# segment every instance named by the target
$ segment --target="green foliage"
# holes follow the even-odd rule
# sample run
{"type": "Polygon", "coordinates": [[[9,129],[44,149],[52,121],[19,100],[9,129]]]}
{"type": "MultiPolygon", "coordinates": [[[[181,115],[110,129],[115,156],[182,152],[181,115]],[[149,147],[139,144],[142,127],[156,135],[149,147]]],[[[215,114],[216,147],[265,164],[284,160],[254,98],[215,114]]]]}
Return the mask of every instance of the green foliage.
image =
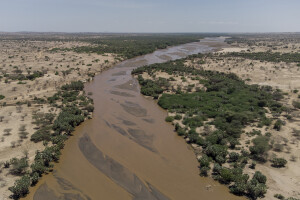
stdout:
{"type": "Polygon", "coordinates": [[[230,152],[232,153],[229,153],[229,160],[230,162],[234,162],[238,161],[239,157],[240,157],[239,153],[234,152],[230,152]]]}
{"type": "MultiPolygon", "coordinates": [[[[217,180],[225,184],[230,184],[230,191],[235,194],[240,195],[246,195],[254,199],[261,197],[266,193],[266,177],[257,171],[251,181],[248,181],[249,177],[247,174],[243,174],[243,169],[248,162],[249,156],[254,159],[261,161],[266,161],[267,152],[270,148],[269,142],[270,137],[266,136],[262,136],[260,131],[254,131],[249,135],[257,135],[250,149],[251,154],[243,149],[240,153],[231,152],[228,157],[232,168],[221,167],[226,161],[228,153],[228,147],[237,150],[238,140],[243,130],[248,124],[257,123],[259,127],[270,126],[272,121],[265,114],[267,108],[275,114],[281,113],[285,109],[278,101],[282,99],[284,94],[279,90],[274,90],[269,86],[248,85],[234,74],[227,74],[220,72],[203,70],[184,66],[185,59],[159,64],[155,64],[138,68],[132,71],[132,75],[138,75],[138,80],[141,85],[141,90],[142,94],[152,96],[158,98],[158,104],[163,108],[177,115],[186,114],[182,122],[186,128],[181,128],[179,124],[175,124],[175,129],[179,135],[183,135],[188,138],[190,143],[194,143],[202,146],[204,155],[199,161],[200,165],[200,175],[207,176],[210,169],[209,162],[214,162],[214,166],[212,175],[217,180]],[[153,80],[142,78],[141,74],[147,73],[152,77],[157,72],[164,72],[179,77],[193,76],[197,80],[207,89],[194,92],[184,93],[179,87],[175,94],[170,94],[168,84],[153,78],[153,80]],[[205,124],[209,126],[213,125],[218,129],[215,131],[203,131],[202,137],[196,132],[196,128],[205,124]],[[152,91],[147,93],[143,90],[152,91]],[[159,88],[159,92],[155,91],[159,88]]],[[[190,56],[187,59],[191,59],[198,58],[203,59],[206,55],[199,54],[190,56]]],[[[255,164],[249,167],[255,168],[255,164]]],[[[166,81],[173,81],[169,79],[166,81]]]]}
{"type": "Polygon", "coordinates": [[[265,184],[267,180],[266,176],[261,173],[260,171],[256,171],[253,177],[253,179],[257,180],[260,184],[261,183],[265,184]]]}
{"type": "Polygon", "coordinates": [[[252,140],[252,141],[254,145],[249,148],[250,152],[251,152],[252,158],[261,161],[266,161],[266,154],[269,149],[270,149],[269,142],[269,137],[265,136],[257,136],[257,137],[252,140]]]}
{"type": "Polygon", "coordinates": [[[71,90],[80,91],[84,89],[84,85],[82,81],[74,81],[69,84],[64,85],[60,88],[63,90],[71,90]]]}
{"type": "Polygon", "coordinates": [[[222,164],[220,163],[225,163],[226,157],[228,153],[227,151],[227,147],[223,145],[215,144],[213,145],[211,145],[207,147],[205,151],[206,155],[211,157],[219,163],[222,164]]]}
{"type": "MultiPolygon", "coordinates": [[[[179,60],[161,64],[155,64],[145,67],[136,68],[132,73],[138,75],[147,72],[148,74],[152,74],[157,71],[161,71],[170,74],[186,73],[201,76],[205,78],[205,86],[208,90],[191,93],[167,94],[163,94],[158,103],[162,108],[181,113],[191,112],[199,117],[195,122],[190,124],[194,127],[203,125],[200,119],[205,120],[208,118],[214,118],[213,124],[219,129],[225,131],[226,135],[235,137],[239,137],[242,127],[260,118],[260,124],[265,125],[270,124],[270,120],[265,116],[265,109],[261,106],[269,107],[272,111],[281,112],[282,106],[275,101],[281,93],[278,91],[274,91],[267,87],[260,87],[256,85],[247,85],[234,74],[226,74],[218,72],[198,70],[193,68],[183,66],[183,60],[179,60]]],[[[140,75],[138,79],[142,87],[141,91],[143,95],[148,95],[156,97],[163,92],[163,88],[158,85],[154,80],[144,80],[140,75]]],[[[196,55],[200,57],[203,55],[196,55]]]]}
{"type": "Polygon", "coordinates": [[[172,122],[174,119],[175,118],[171,116],[167,116],[165,119],[166,122],[172,122]]]}
{"type": "Polygon", "coordinates": [[[143,95],[155,97],[153,98],[157,99],[159,95],[160,94],[164,91],[163,90],[159,85],[159,84],[151,80],[146,80],[142,78],[142,75],[141,77],[140,75],[138,79],[141,86],[141,92],[143,95]]]}
{"type": "Polygon", "coordinates": [[[29,166],[28,163],[28,159],[26,158],[17,159],[19,158],[14,158],[10,160],[11,167],[10,172],[13,174],[17,175],[21,175],[25,173],[28,166],[29,166]]]}
{"type": "Polygon", "coordinates": [[[279,194],[275,194],[274,197],[281,200],[284,200],[285,198],[283,195],[279,194]]]}
{"type": "Polygon", "coordinates": [[[70,49],[59,49],[55,48],[51,51],[63,50],[64,51],[68,51],[72,50],[79,53],[96,53],[101,54],[108,53],[112,53],[120,55],[125,58],[130,58],[151,53],[158,49],[163,49],[169,46],[182,44],[191,42],[195,42],[199,40],[202,36],[198,34],[158,34],[154,35],[130,36],[115,36],[98,39],[92,39],[90,42],[94,45],[90,46],[85,46],[77,47],[70,49]]]}
{"type": "Polygon", "coordinates": [[[300,102],[296,101],[292,101],[294,102],[292,103],[295,108],[300,109],[300,102]]]}
{"type": "Polygon", "coordinates": [[[173,118],[176,120],[181,120],[182,118],[182,116],[178,114],[173,118]]]}
{"type": "Polygon", "coordinates": [[[15,199],[18,199],[25,196],[27,193],[28,195],[30,185],[31,185],[30,177],[27,175],[25,175],[20,178],[22,179],[17,180],[14,185],[15,186],[9,187],[9,190],[13,193],[12,197],[15,199]]]}
{"type": "Polygon", "coordinates": [[[52,128],[51,126],[44,126],[46,127],[42,127],[36,131],[32,134],[30,140],[36,143],[42,141],[50,141],[51,137],[51,132],[50,132],[52,128]]]}
{"type": "Polygon", "coordinates": [[[278,131],[280,131],[282,126],[284,123],[282,120],[278,119],[275,123],[273,128],[278,131]]]}
{"type": "Polygon", "coordinates": [[[247,185],[247,192],[249,196],[251,199],[255,199],[259,198],[264,197],[265,194],[267,190],[267,188],[265,184],[259,183],[259,182],[255,180],[251,180],[247,185]]]}
{"type": "Polygon", "coordinates": [[[4,99],[6,97],[4,95],[0,95],[0,100],[4,99]]]}
{"type": "Polygon", "coordinates": [[[283,158],[273,158],[271,161],[272,165],[270,165],[276,168],[280,168],[285,167],[285,166],[287,163],[287,161],[283,158]]]}
{"type": "Polygon", "coordinates": [[[288,63],[293,62],[300,63],[300,54],[298,53],[282,53],[282,54],[277,52],[273,53],[274,52],[257,52],[249,53],[235,52],[231,52],[233,53],[228,53],[222,56],[229,57],[240,57],[249,59],[254,60],[266,61],[271,62],[286,62],[288,63]]]}
{"type": "Polygon", "coordinates": [[[31,184],[32,186],[36,185],[39,180],[39,174],[36,172],[32,174],[31,179],[32,183],[31,184]]]}
{"type": "Polygon", "coordinates": [[[82,112],[79,108],[72,106],[74,107],[66,107],[62,109],[62,110],[55,121],[54,122],[53,126],[53,130],[56,131],[56,134],[60,134],[64,132],[68,134],[69,134],[73,131],[75,126],[77,126],[82,122],[84,121],[84,115],[83,117],[82,112]]]}

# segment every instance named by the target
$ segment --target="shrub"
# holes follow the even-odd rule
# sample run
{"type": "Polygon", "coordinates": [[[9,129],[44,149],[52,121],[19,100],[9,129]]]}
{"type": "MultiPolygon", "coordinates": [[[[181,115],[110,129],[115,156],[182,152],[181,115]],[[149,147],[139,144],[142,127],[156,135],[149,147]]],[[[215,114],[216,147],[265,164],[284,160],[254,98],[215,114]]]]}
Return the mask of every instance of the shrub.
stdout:
{"type": "Polygon", "coordinates": [[[296,101],[292,101],[294,102],[292,103],[295,108],[300,109],[300,102],[296,101]]]}
{"type": "Polygon", "coordinates": [[[182,116],[177,114],[174,118],[176,120],[181,120],[182,118],[182,116]]]}
{"type": "Polygon", "coordinates": [[[235,152],[231,152],[230,154],[229,152],[229,161],[232,162],[236,162],[239,158],[240,155],[239,154],[235,152]]]}
{"type": "Polygon", "coordinates": [[[249,149],[254,160],[255,159],[261,161],[265,161],[266,152],[270,149],[269,144],[269,138],[265,136],[258,136],[252,140],[252,141],[254,145],[255,146],[251,146],[249,149]]]}
{"type": "Polygon", "coordinates": [[[222,168],[220,171],[218,180],[222,183],[227,184],[231,183],[234,180],[234,176],[231,170],[231,169],[226,168],[222,168]]]}
{"type": "Polygon", "coordinates": [[[89,112],[93,112],[94,110],[94,106],[93,105],[89,105],[85,107],[85,111],[86,110],[89,112]]]}
{"type": "Polygon", "coordinates": [[[208,176],[208,171],[211,169],[208,167],[201,167],[200,170],[200,176],[206,176],[204,177],[208,176]]]}
{"type": "Polygon", "coordinates": [[[220,157],[225,158],[228,152],[227,151],[227,147],[222,145],[214,144],[215,145],[211,145],[207,147],[206,151],[206,155],[212,157],[213,159],[217,159],[215,158],[220,157]]]}
{"type": "Polygon", "coordinates": [[[258,183],[257,181],[254,180],[251,180],[247,185],[247,192],[250,198],[255,199],[259,198],[260,197],[264,197],[265,192],[266,194],[267,188],[265,184],[258,183]]]}
{"type": "Polygon", "coordinates": [[[273,128],[278,131],[280,131],[283,124],[284,124],[282,120],[278,119],[275,123],[273,128]]]}
{"type": "Polygon", "coordinates": [[[238,182],[234,183],[231,187],[230,185],[230,192],[236,195],[244,195],[247,188],[247,184],[243,183],[239,183],[238,182]]]}
{"type": "Polygon", "coordinates": [[[253,179],[257,180],[260,184],[261,183],[265,184],[267,180],[266,176],[261,173],[260,171],[256,171],[253,177],[253,179]]]}
{"type": "Polygon", "coordinates": [[[275,194],[274,197],[281,200],[284,200],[285,198],[283,195],[279,194],[275,194]]]}
{"type": "Polygon", "coordinates": [[[69,90],[82,91],[84,89],[84,85],[82,81],[74,81],[69,84],[64,85],[60,88],[63,90],[69,90]]]}
{"type": "Polygon", "coordinates": [[[53,126],[53,130],[58,134],[65,132],[68,134],[69,134],[73,131],[75,126],[77,126],[82,122],[84,121],[84,116],[82,116],[82,114],[81,110],[75,107],[65,107],[60,113],[57,118],[54,122],[53,126]]]}
{"type": "Polygon", "coordinates": [[[287,163],[287,161],[283,158],[273,158],[271,161],[272,165],[270,165],[276,168],[280,168],[285,167],[285,166],[287,163]]]}
{"type": "Polygon", "coordinates": [[[26,170],[29,165],[28,166],[28,162],[27,158],[23,158],[19,159],[17,158],[13,158],[10,162],[12,166],[12,168],[10,170],[11,173],[14,174],[19,175],[24,174],[26,170]]]}
{"type": "Polygon", "coordinates": [[[210,162],[209,158],[205,155],[203,156],[199,159],[200,167],[200,168],[205,167],[209,167],[210,162]]]}
{"type": "Polygon", "coordinates": [[[0,100],[4,99],[5,97],[6,96],[0,95],[0,100]]]}
{"type": "Polygon", "coordinates": [[[9,189],[13,194],[13,198],[15,199],[19,199],[20,197],[24,197],[27,193],[28,195],[30,184],[30,177],[27,175],[25,175],[20,178],[22,179],[17,180],[14,185],[15,186],[9,187],[9,189]]]}
{"type": "Polygon", "coordinates": [[[43,127],[38,130],[34,133],[32,135],[30,140],[34,142],[46,141],[50,141],[51,137],[51,136],[50,132],[51,128],[50,126],[45,126],[47,127],[43,127]]]}
{"type": "Polygon", "coordinates": [[[167,116],[165,119],[166,122],[172,122],[174,119],[175,118],[171,116],[167,116]]]}
{"type": "Polygon", "coordinates": [[[249,168],[254,169],[255,169],[256,165],[256,162],[253,161],[249,167],[249,168]]]}
{"type": "Polygon", "coordinates": [[[36,172],[32,174],[31,179],[32,183],[30,184],[33,186],[37,184],[39,180],[39,174],[36,172]]]}

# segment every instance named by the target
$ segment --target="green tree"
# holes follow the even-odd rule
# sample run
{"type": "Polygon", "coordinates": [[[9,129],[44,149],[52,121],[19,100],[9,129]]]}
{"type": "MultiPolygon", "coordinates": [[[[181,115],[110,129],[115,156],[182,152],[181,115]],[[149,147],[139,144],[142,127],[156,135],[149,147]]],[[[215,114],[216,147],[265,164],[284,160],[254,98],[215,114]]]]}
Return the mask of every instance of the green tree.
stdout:
{"type": "Polygon", "coordinates": [[[287,163],[287,161],[283,158],[273,158],[271,161],[273,167],[280,168],[285,167],[285,166],[287,163]]]}
{"type": "Polygon", "coordinates": [[[19,199],[20,197],[24,197],[27,193],[28,195],[30,184],[30,177],[27,175],[25,175],[20,178],[22,179],[20,179],[15,182],[14,186],[10,187],[9,186],[9,190],[13,193],[12,197],[15,199],[19,199]]]}

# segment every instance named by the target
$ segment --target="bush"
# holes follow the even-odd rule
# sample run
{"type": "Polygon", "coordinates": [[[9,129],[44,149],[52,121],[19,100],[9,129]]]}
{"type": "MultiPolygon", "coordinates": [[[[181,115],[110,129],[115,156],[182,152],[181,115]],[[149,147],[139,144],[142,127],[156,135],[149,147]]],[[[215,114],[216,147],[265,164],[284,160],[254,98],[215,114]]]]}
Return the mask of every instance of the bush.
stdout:
{"type": "Polygon", "coordinates": [[[51,137],[51,136],[50,132],[51,128],[50,126],[45,126],[47,127],[43,127],[38,130],[34,133],[32,135],[30,140],[34,142],[46,141],[50,141],[51,137]]]}
{"type": "Polygon", "coordinates": [[[69,90],[82,91],[84,89],[84,85],[82,81],[74,81],[69,84],[64,85],[60,88],[63,90],[69,90]]]}
{"type": "Polygon", "coordinates": [[[273,158],[271,161],[272,165],[270,165],[276,168],[280,168],[285,167],[285,166],[287,163],[287,161],[283,158],[273,158]]]}
{"type": "Polygon", "coordinates": [[[229,152],[229,161],[232,162],[236,162],[239,158],[240,155],[239,154],[235,152],[231,152],[230,154],[229,152]]]}
{"type": "Polygon", "coordinates": [[[250,152],[251,152],[252,158],[261,161],[265,161],[266,153],[270,148],[269,145],[269,137],[263,136],[257,136],[257,137],[252,140],[252,141],[254,145],[249,148],[250,152]]]}
{"type": "Polygon", "coordinates": [[[267,192],[267,188],[265,184],[258,183],[257,181],[253,180],[251,180],[247,185],[247,192],[250,198],[255,199],[259,198],[264,197],[265,193],[267,192]]]}
{"type": "Polygon", "coordinates": [[[247,188],[247,184],[243,183],[235,183],[231,186],[230,187],[230,192],[236,195],[240,195],[238,196],[244,195],[247,188]]]}
{"type": "Polygon", "coordinates": [[[167,116],[165,119],[166,122],[172,122],[174,119],[175,118],[171,116],[167,116]]]}
{"type": "Polygon", "coordinates": [[[85,111],[86,110],[89,112],[93,112],[94,110],[94,106],[93,105],[89,105],[85,107],[85,111]]]}
{"type": "Polygon", "coordinates": [[[204,177],[208,176],[208,171],[211,169],[208,167],[201,167],[200,170],[200,176],[206,176],[204,177]]]}
{"type": "Polygon", "coordinates": [[[65,132],[68,134],[69,134],[73,131],[75,126],[77,126],[82,122],[84,121],[84,116],[82,116],[82,114],[81,110],[76,107],[65,107],[60,113],[56,120],[54,122],[53,126],[53,130],[58,134],[65,132]]]}
{"type": "Polygon", "coordinates": [[[253,177],[253,179],[257,180],[260,184],[261,183],[265,184],[267,180],[266,176],[261,173],[260,171],[256,171],[253,177]]]}
{"type": "Polygon", "coordinates": [[[256,165],[256,162],[253,161],[249,167],[249,168],[254,169],[255,169],[256,165]]]}
{"type": "Polygon", "coordinates": [[[26,170],[29,165],[28,166],[28,162],[27,158],[23,158],[19,159],[17,158],[13,158],[10,162],[12,166],[12,168],[10,170],[11,173],[16,175],[20,175],[25,173],[26,170]]]}
{"type": "Polygon", "coordinates": [[[285,198],[283,195],[279,194],[275,194],[274,197],[281,200],[284,200],[285,198]]]}
{"type": "Polygon", "coordinates": [[[222,145],[214,144],[215,145],[211,145],[207,147],[206,151],[206,155],[211,157],[216,160],[217,156],[218,157],[220,161],[220,157],[222,158],[226,158],[228,152],[227,151],[227,147],[222,145]]]}
{"type": "Polygon", "coordinates": [[[227,184],[232,183],[230,182],[234,181],[234,175],[231,170],[231,169],[226,168],[222,168],[220,171],[218,180],[222,183],[227,184]]]}
{"type": "Polygon", "coordinates": [[[300,109],[300,102],[296,101],[292,101],[294,102],[292,103],[295,108],[300,109]]]}
{"type": "Polygon", "coordinates": [[[200,167],[200,168],[205,167],[209,167],[210,163],[210,162],[209,158],[205,155],[203,156],[199,159],[200,167]]]}
{"type": "Polygon", "coordinates": [[[29,193],[30,181],[30,177],[27,175],[23,175],[21,179],[17,180],[14,185],[15,186],[9,187],[9,190],[14,194],[12,195],[14,199],[19,199],[20,197],[24,197],[25,195],[29,193]]]}
{"type": "Polygon", "coordinates": [[[36,172],[32,174],[31,178],[32,182],[31,185],[33,186],[37,184],[39,180],[39,174],[36,172]]]}
{"type": "Polygon", "coordinates": [[[182,118],[182,116],[177,114],[174,118],[176,120],[181,120],[182,118]]]}
{"type": "Polygon", "coordinates": [[[282,120],[278,119],[275,123],[273,128],[278,131],[280,131],[283,124],[284,124],[282,120]]]}

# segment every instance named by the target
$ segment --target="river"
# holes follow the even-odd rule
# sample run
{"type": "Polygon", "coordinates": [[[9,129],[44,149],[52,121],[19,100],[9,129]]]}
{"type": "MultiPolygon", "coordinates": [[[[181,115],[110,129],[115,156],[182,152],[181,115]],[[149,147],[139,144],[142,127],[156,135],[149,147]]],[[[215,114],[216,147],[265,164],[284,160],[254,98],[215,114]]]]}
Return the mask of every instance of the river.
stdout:
{"type": "Polygon", "coordinates": [[[164,62],[185,57],[190,54],[211,52],[225,45],[224,38],[205,38],[199,42],[191,43],[156,51],[150,54],[125,61],[96,76],[92,82],[86,84],[85,88],[86,92],[91,92],[95,108],[92,119],[86,121],[76,128],[74,135],[67,141],[59,163],[55,164],[53,172],[44,176],[38,184],[32,189],[26,199],[43,200],[63,199],[86,200],[91,199],[96,200],[101,199],[124,200],[129,199],[140,200],[157,199],[161,200],[170,199],[190,200],[197,199],[242,199],[229,193],[227,187],[219,184],[210,178],[204,178],[199,176],[198,162],[191,148],[182,137],[177,136],[172,125],[164,121],[167,113],[158,106],[155,101],[141,95],[137,80],[131,76],[132,69],[145,65],[164,62]]]}

